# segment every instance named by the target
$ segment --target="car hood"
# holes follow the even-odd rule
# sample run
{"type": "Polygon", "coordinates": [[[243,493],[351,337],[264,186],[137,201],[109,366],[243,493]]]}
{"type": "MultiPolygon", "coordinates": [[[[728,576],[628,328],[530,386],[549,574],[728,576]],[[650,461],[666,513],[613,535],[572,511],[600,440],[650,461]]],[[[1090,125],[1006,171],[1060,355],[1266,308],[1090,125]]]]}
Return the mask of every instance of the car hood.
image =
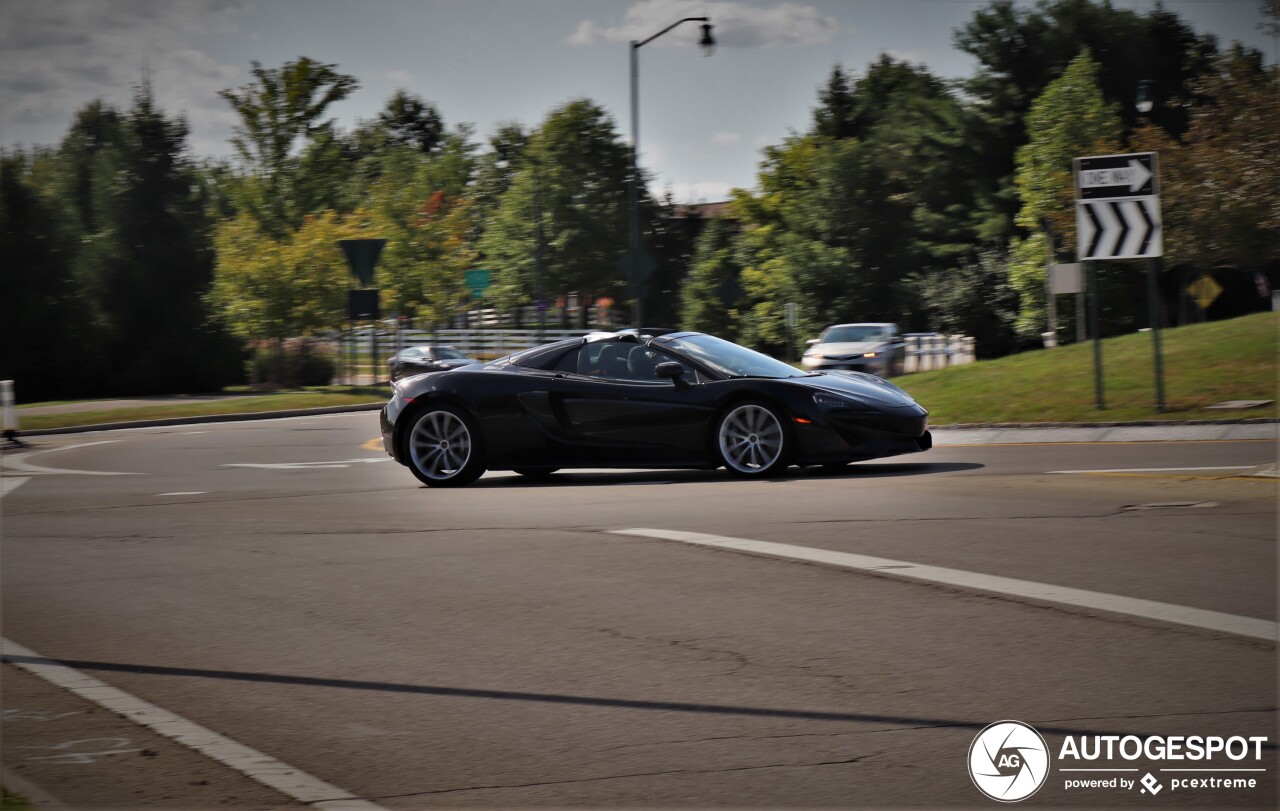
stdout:
{"type": "Polygon", "coordinates": [[[912,397],[896,385],[875,376],[857,372],[834,371],[815,374],[793,379],[813,388],[840,395],[849,395],[862,402],[883,408],[919,407],[912,397]]]}
{"type": "Polygon", "coordinates": [[[825,343],[814,345],[813,352],[826,355],[842,355],[861,354],[879,349],[886,344],[882,341],[875,341],[871,342],[851,342],[825,343]]]}

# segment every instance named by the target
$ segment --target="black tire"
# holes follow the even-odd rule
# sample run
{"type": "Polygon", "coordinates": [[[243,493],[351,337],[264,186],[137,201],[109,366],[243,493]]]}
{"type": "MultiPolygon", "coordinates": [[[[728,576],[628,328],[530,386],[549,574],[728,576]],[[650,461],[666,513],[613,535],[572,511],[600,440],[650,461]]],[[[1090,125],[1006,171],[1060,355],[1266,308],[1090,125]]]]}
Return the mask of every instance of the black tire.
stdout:
{"type": "Polygon", "coordinates": [[[513,468],[513,472],[530,479],[537,480],[543,480],[548,479],[560,469],[558,468],[513,468]]]}
{"type": "Polygon", "coordinates": [[[403,434],[403,459],[416,477],[429,487],[459,487],[472,483],[485,472],[485,457],[482,438],[475,420],[467,411],[451,404],[429,404],[407,416],[410,421],[403,434]]]}
{"type": "Polygon", "coordinates": [[[763,478],[780,472],[787,467],[793,454],[794,442],[786,421],[775,408],[760,402],[749,401],[734,404],[725,410],[716,421],[712,442],[719,461],[732,474],[747,478],[763,478]]]}

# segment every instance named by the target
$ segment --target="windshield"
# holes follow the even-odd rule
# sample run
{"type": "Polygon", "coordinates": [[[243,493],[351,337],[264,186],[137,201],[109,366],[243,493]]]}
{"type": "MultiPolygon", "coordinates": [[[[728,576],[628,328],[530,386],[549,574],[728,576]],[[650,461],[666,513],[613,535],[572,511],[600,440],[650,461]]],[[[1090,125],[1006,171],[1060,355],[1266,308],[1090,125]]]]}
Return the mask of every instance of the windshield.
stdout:
{"type": "Polygon", "coordinates": [[[694,335],[665,341],[665,344],[719,372],[732,377],[755,377],[780,378],[805,376],[805,373],[787,364],[755,351],[709,335],[694,335]]]}
{"type": "Polygon", "coordinates": [[[452,347],[437,347],[435,350],[435,354],[438,359],[466,359],[467,356],[452,347]]]}
{"type": "Polygon", "coordinates": [[[878,341],[886,338],[886,331],[882,326],[859,325],[830,328],[820,341],[823,343],[856,343],[878,341]]]}

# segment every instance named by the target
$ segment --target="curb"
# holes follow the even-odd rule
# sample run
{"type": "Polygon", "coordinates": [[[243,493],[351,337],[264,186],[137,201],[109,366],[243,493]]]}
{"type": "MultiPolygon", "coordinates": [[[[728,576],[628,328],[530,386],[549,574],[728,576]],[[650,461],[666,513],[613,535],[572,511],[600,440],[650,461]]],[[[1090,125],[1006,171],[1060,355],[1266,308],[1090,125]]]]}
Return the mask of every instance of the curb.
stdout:
{"type": "Polygon", "coordinates": [[[1142,420],[1123,422],[1042,422],[1020,423],[986,423],[930,424],[929,429],[964,430],[1025,429],[1085,428],[1154,427],[1200,426],[1209,425],[1280,424],[1280,419],[1270,418],[1240,418],[1236,419],[1175,420],[1142,420]]]}
{"type": "Polygon", "coordinates": [[[342,406],[335,406],[277,411],[165,418],[156,419],[94,424],[56,428],[21,430],[16,433],[18,437],[80,433],[84,432],[213,423],[251,421],[256,420],[344,413],[377,411],[383,408],[383,402],[342,406]]]}

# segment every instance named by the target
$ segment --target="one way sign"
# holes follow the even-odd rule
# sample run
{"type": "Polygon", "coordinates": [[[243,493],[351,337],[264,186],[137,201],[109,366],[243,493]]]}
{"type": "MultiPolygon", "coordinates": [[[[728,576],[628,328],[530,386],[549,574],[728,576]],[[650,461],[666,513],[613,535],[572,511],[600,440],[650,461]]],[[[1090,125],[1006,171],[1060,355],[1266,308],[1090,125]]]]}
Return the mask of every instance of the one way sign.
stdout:
{"type": "Polygon", "coordinates": [[[1162,256],[1163,250],[1158,174],[1156,154],[1148,152],[1122,155],[1098,156],[1075,159],[1078,241],[1078,259],[1083,260],[1145,258],[1162,256]]]}

